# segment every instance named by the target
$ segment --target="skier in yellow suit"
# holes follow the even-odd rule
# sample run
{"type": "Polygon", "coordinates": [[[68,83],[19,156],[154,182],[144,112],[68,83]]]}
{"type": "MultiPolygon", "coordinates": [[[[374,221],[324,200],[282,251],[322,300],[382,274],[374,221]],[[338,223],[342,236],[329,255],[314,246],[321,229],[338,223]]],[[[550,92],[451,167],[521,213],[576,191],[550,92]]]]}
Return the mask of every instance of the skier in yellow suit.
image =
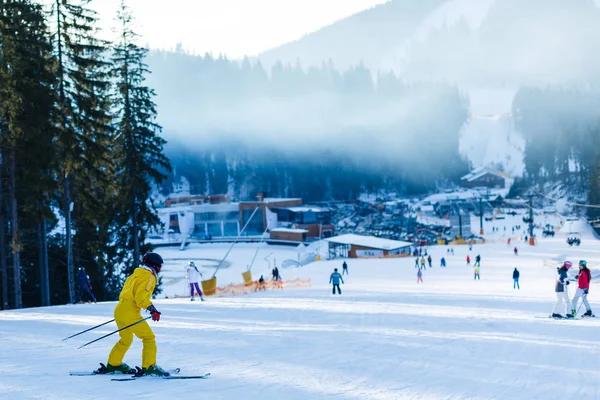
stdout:
{"type": "MultiPolygon", "coordinates": [[[[143,319],[140,313],[141,308],[147,309],[152,315],[153,321],[159,321],[161,314],[152,303],[151,299],[157,280],[157,275],[162,268],[163,258],[157,253],[150,252],[144,255],[141,266],[135,269],[134,273],[128,277],[121,291],[118,303],[114,311],[115,320],[119,329],[143,319]]],[[[115,344],[110,353],[107,365],[100,368],[96,373],[120,372],[125,374],[137,372],[122,361],[133,340],[134,335],[143,341],[142,360],[142,370],[144,375],[170,375],[156,364],[157,350],[155,335],[147,322],[144,321],[119,332],[120,340],[115,344]]]]}

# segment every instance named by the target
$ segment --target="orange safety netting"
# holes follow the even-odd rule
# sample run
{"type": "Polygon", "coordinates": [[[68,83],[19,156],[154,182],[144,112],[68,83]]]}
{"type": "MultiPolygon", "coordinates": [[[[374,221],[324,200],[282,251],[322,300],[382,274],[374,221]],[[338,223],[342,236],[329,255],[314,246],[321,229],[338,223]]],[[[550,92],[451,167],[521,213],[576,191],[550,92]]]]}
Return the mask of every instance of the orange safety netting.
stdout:
{"type": "Polygon", "coordinates": [[[292,280],[282,280],[276,281],[272,280],[261,283],[257,281],[253,281],[251,285],[241,284],[232,284],[222,287],[218,287],[214,296],[220,297],[242,295],[264,290],[279,289],[285,289],[305,287],[311,287],[311,279],[294,279],[292,280]]]}
{"type": "MultiPolygon", "coordinates": [[[[235,283],[225,286],[217,287],[215,292],[209,294],[205,292],[204,295],[207,296],[223,297],[232,296],[238,296],[264,290],[279,289],[292,289],[304,287],[310,287],[310,279],[301,279],[282,280],[276,281],[272,280],[261,283],[257,281],[253,281],[250,285],[242,283],[235,283]]],[[[189,297],[187,296],[175,295],[176,298],[189,297]]]]}
{"type": "MultiPolygon", "coordinates": [[[[232,284],[221,287],[216,287],[215,293],[210,293],[204,292],[204,295],[209,296],[222,297],[242,295],[265,290],[280,289],[286,289],[306,287],[311,287],[311,279],[297,279],[276,281],[272,280],[261,283],[257,281],[253,281],[249,284],[245,283],[237,284],[232,284]]],[[[175,295],[176,298],[189,297],[187,296],[175,295]]]]}

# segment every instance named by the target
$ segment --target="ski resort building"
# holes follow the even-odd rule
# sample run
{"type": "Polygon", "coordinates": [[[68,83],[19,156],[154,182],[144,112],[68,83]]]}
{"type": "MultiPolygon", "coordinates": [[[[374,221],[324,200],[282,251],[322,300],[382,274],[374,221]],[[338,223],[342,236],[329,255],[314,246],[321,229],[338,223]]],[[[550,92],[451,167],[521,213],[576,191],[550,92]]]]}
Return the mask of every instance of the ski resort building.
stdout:
{"type": "Polygon", "coordinates": [[[335,228],[331,221],[331,212],[330,208],[311,206],[296,206],[292,207],[285,207],[273,208],[273,212],[277,214],[278,225],[282,226],[286,225],[297,229],[307,229],[307,238],[326,238],[334,236],[335,228]]]}
{"type": "Polygon", "coordinates": [[[480,187],[495,188],[497,189],[508,188],[513,184],[513,178],[509,175],[501,171],[486,167],[481,167],[472,171],[468,174],[462,177],[461,181],[463,185],[468,188],[480,187]]]}
{"type": "Polygon", "coordinates": [[[309,231],[305,229],[281,228],[275,228],[270,230],[270,240],[287,241],[297,243],[304,243],[307,239],[307,235],[309,231]]]}
{"type": "Polygon", "coordinates": [[[329,247],[329,258],[331,259],[336,257],[349,258],[374,257],[405,256],[410,256],[413,244],[409,242],[378,238],[371,236],[364,236],[353,234],[347,234],[325,239],[329,247]]]}
{"type": "Polygon", "coordinates": [[[228,195],[197,196],[193,195],[174,195],[165,200],[164,206],[157,209],[163,227],[151,233],[149,240],[155,244],[179,243],[187,241],[220,240],[230,240],[241,235],[244,240],[258,240],[269,231],[275,230],[272,236],[286,241],[303,242],[310,238],[318,238],[332,236],[334,230],[329,209],[314,207],[302,207],[302,198],[269,198],[258,192],[256,201],[231,202],[228,195]],[[277,228],[288,228],[284,230],[277,231],[277,228]]]}
{"type": "Polygon", "coordinates": [[[245,226],[248,222],[245,233],[247,235],[262,235],[268,229],[278,228],[278,221],[277,214],[271,210],[276,208],[300,206],[302,203],[302,198],[271,198],[265,197],[263,192],[258,192],[256,201],[243,201],[239,203],[240,222],[241,226],[245,226]]]}

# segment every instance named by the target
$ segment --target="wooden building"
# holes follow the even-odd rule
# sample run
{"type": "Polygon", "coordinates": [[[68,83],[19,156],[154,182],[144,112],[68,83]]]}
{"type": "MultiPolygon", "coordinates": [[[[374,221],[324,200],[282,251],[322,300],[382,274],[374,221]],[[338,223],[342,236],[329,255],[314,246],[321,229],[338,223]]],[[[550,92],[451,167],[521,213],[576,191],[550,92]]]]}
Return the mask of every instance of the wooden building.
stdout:
{"type": "Polygon", "coordinates": [[[507,188],[511,185],[513,180],[511,176],[501,171],[486,167],[481,167],[472,171],[468,174],[462,177],[461,181],[464,187],[470,188],[479,187],[495,188],[498,189],[507,188]]]}
{"type": "Polygon", "coordinates": [[[347,234],[325,239],[328,243],[329,247],[329,258],[341,257],[346,258],[377,257],[398,256],[407,256],[411,255],[411,251],[413,244],[409,242],[399,241],[379,238],[371,236],[365,236],[353,234],[347,234]]]}
{"type": "Polygon", "coordinates": [[[275,228],[270,230],[270,240],[278,240],[294,242],[305,242],[307,238],[308,230],[304,229],[280,228],[275,228]]]}

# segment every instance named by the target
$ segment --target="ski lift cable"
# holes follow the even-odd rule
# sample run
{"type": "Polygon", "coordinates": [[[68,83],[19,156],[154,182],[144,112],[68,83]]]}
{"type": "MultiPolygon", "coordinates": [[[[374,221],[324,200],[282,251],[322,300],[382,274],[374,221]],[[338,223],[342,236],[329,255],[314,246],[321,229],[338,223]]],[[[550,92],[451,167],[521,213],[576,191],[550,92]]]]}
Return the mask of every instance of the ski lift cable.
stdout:
{"type": "Polygon", "coordinates": [[[261,245],[264,241],[265,235],[269,229],[268,226],[263,233],[263,237],[262,237],[256,250],[250,265],[248,268],[248,271],[251,271],[252,268],[257,256],[259,251],[260,251],[260,243],[261,245]]]}
{"type": "Polygon", "coordinates": [[[230,247],[223,258],[219,263],[216,269],[211,278],[212,280],[216,275],[216,274],[237,242],[240,238],[243,233],[248,226],[254,216],[260,207],[257,206],[246,223],[245,224],[243,228],[230,247]]]}
{"type": "MultiPolygon", "coordinates": [[[[564,203],[566,204],[578,207],[591,208],[600,208],[600,205],[583,204],[571,202],[568,202],[568,201],[564,203]]],[[[536,190],[535,190],[538,194],[552,201],[556,202],[560,200],[560,199],[553,198],[540,192],[536,190]]]]}

